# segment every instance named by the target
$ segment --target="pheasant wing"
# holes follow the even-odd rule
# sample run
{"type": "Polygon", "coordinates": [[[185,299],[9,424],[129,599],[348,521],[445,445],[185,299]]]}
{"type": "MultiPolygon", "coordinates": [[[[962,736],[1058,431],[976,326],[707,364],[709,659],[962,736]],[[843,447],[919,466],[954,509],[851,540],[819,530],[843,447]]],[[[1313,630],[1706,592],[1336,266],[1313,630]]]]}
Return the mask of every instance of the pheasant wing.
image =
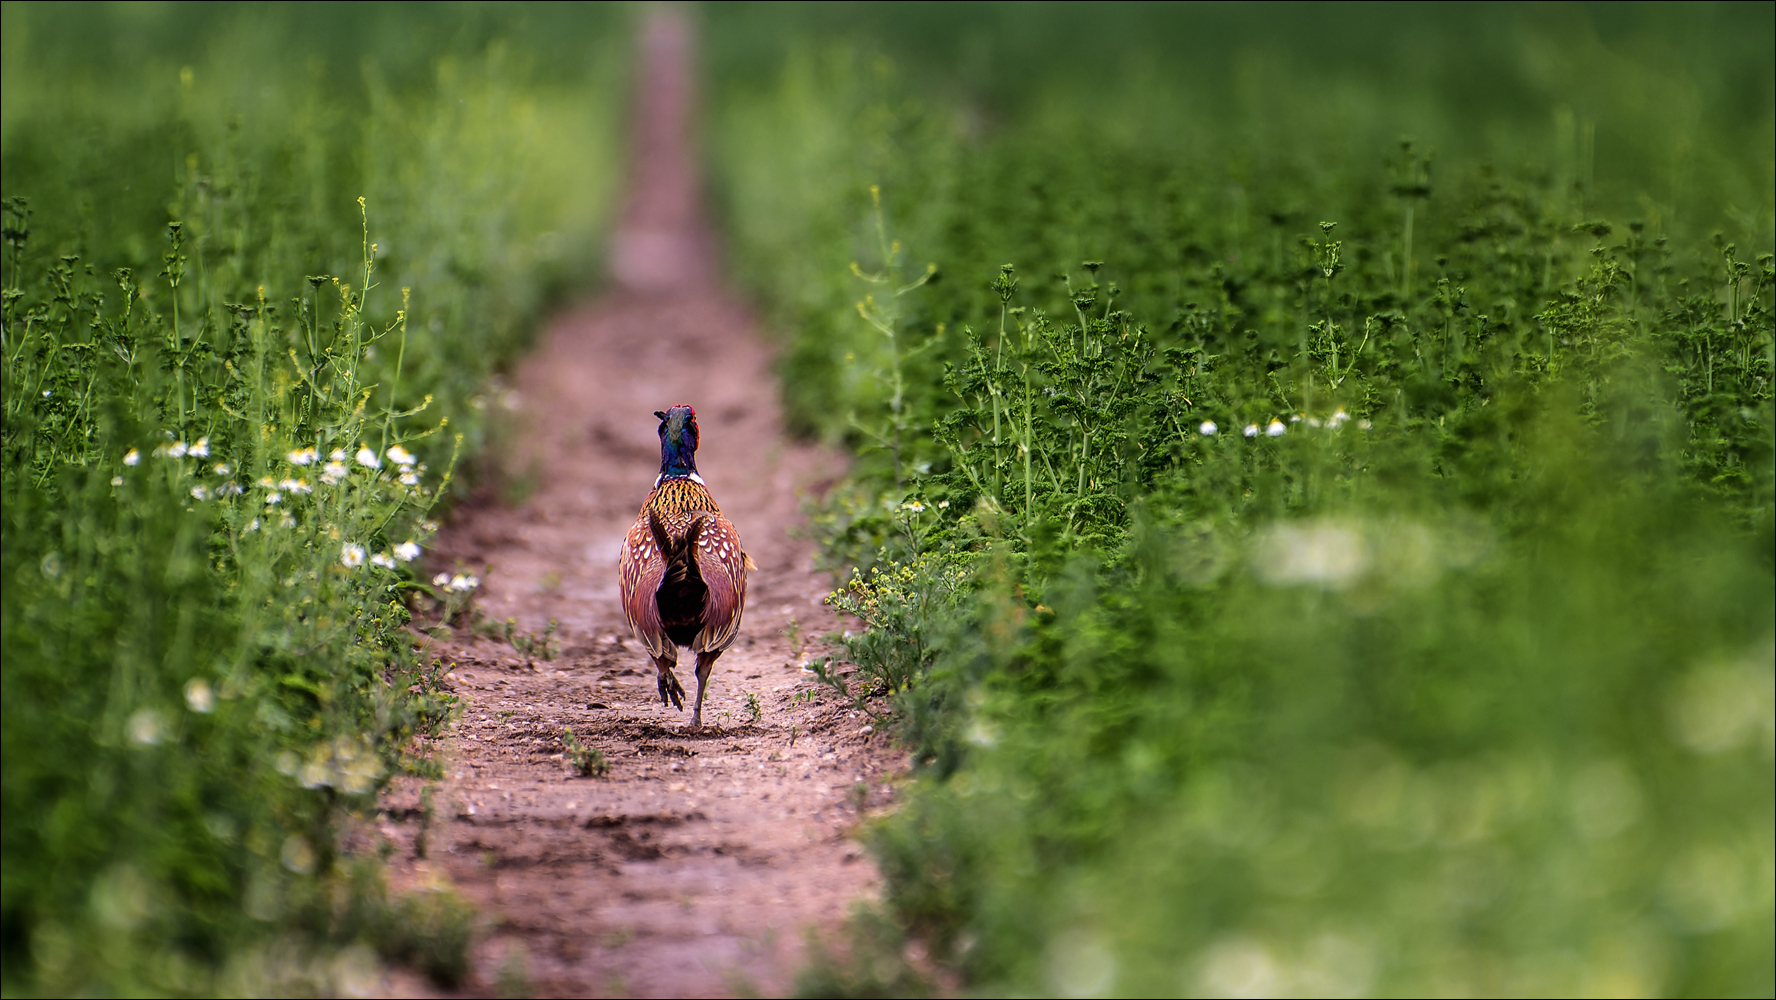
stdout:
{"type": "Polygon", "coordinates": [[[663,656],[669,647],[655,597],[667,567],[645,517],[638,520],[628,533],[619,560],[623,614],[631,630],[646,646],[653,657],[663,656]]]}
{"type": "Polygon", "coordinates": [[[744,607],[746,584],[746,558],[733,525],[723,516],[717,514],[707,518],[697,543],[696,556],[699,572],[708,589],[703,618],[703,628],[692,643],[695,652],[718,652],[730,646],[736,638],[744,607]]]}

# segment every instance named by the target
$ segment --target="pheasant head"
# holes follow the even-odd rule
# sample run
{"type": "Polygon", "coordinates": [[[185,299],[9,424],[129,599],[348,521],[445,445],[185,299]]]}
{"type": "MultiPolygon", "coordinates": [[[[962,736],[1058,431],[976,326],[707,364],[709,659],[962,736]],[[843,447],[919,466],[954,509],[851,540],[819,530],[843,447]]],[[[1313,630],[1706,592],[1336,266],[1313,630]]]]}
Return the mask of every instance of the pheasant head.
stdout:
{"type": "Polygon", "coordinates": [[[699,434],[693,407],[689,405],[676,405],[665,411],[655,411],[654,415],[660,419],[659,432],[661,443],[661,478],[682,477],[698,478],[695,462],[695,452],[698,446],[699,434]]]}

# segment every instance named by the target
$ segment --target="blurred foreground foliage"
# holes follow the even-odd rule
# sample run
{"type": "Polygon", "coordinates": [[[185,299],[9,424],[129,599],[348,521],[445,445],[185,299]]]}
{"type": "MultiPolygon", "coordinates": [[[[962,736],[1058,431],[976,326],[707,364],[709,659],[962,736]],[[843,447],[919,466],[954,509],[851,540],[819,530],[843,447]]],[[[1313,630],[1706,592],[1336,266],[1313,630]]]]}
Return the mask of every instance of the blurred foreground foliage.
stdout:
{"type": "Polygon", "coordinates": [[[392,774],[438,775],[426,745],[454,711],[406,627],[430,511],[450,493],[454,463],[483,441],[482,394],[557,286],[585,279],[611,192],[624,25],[619,11],[541,6],[6,5],[4,19],[4,371],[3,480],[4,810],[0,948],[6,992],[161,994],[361,992],[373,988],[382,959],[406,962],[449,984],[464,977],[473,913],[448,887],[391,899],[376,859],[345,852],[346,837],[392,774]]]}
{"type": "Polygon", "coordinates": [[[1073,995],[1470,993],[1767,994],[1771,992],[1776,618],[1772,563],[1772,35],[1769,9],[1721,6],[848,5],[709,6],[712,164],[738,270],[791,330],[784,363],[790,412],[807,429],[857,449],[855,471],[815,509],[830,564],[854,575],[831,600],[869,626],[817,672],[911,747],[919,770],[870,835],[888,880],[885,911],[857,922],[851,959],[817,962],[804,985],[809,995],[897,995],[959,977],[967,990],[1073,995]]]}

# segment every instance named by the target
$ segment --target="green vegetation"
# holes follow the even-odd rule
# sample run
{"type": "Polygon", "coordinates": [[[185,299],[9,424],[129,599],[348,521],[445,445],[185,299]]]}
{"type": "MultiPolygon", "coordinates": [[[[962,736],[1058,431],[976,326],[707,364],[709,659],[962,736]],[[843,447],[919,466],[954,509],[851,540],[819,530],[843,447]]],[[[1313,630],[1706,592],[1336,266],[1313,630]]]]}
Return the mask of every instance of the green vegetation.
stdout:
{"type": "Polygon", "coordinates": [[[854,924],[853,961],[822,960],[804,985],[810,994],[899,995],[920,988],[903,935],[974,990],[1075,995],[1465,993],[1769,994],[1772,982],[1776,612],[1772,394],[1773,34],[1768,7],[1182,7],[863,4],[709,8],[711,163],[737,269],[787,329],[788,404],[802,427],[859,450],[854,472],[816,511],[829,560],[856,575],[832,600],[868,625],[820,675],[891,725],[923,765],[871,836],[888,880],[885,909],[854,924]]]}
{"type": "Polygon", "coordinates": [[[562,742],[566,751],[566,758],[572,770],[583,777],[601,777],[609,774],[609,764],[599,748],[588,746],[579,742],[569,727],[563,730],[562,742]]]}
{"type": "MultiPolygon", "coordinates": [[[[826,557],[851,580],[831,601],[868,625],[814,671],[912,749],[919,770],[870,833],[889,888],[803,983],[809,994],[912,994],[955,981],[979,993],[1771,993],[1776,859],[1776,419],[1772,406],[1776,63],[1770,6],[726,4],[705,9],[710,170],[737,271],[784,328],[788,410],[802,429],[856,449],[854,472],[815,509],[826,557]]],[[[471,568],[414,574],[433,517],[485,441],[496,374],[554,290],[589,273],[611,198],[622,8],[7,4],[0,85],[0,198],[4,198],[0,671],[0,983],[9,993],[357,992],[386,960],[460,982],[476,917],[447,889],[398,897],[344,839],[392,774],[436,775],[424,747],[454,710],[407,630],[411,597],[547,660],[555,639],[475,617],[471,568]]],[[[512,952],[500,988],[526,990],[526,958],[512,952]]],[[[607,763],[563,733],[581,774],[607,763]]],[[[420,853],[437,806],[424,791],[420,853]]]]}
{"type": "Polygon", "coordinates": [[[520,345],[555,286],[586,276],[617,171],[613,148],[625,28],[617,13],[524,6],[440,8],[421,18],[401,5],[6,5],[4,19],[4,595],[3,978],[7,993],[344,993],[364,989],[380,955],[453,983],[464,977],[473,913],[448,890],[391,899],[374,860],[341,853],[341,837],[393,773],[436,774],[422,747],[454,708],[410,640],[408,595],[434,591],[456,612],[473,586],[462,574],[429,584],[413,572],[458,460],[480,446],[490,376],[520,345]]]}

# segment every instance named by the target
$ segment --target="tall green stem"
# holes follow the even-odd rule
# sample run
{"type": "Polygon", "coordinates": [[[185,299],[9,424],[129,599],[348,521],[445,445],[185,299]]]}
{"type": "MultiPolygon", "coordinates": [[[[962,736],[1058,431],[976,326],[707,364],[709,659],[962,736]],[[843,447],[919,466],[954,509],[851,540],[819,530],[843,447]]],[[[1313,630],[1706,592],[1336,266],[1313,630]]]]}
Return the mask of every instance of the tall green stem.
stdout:
{"type": "Polygon", "coordinates": [[[1403,233],[1403,252],[1401,286],[1400,294],[1403,307],[1409,302],[1413,264],[1412,252],[1415,202],[1410,198],[1406,200],[1403,233]]]}

